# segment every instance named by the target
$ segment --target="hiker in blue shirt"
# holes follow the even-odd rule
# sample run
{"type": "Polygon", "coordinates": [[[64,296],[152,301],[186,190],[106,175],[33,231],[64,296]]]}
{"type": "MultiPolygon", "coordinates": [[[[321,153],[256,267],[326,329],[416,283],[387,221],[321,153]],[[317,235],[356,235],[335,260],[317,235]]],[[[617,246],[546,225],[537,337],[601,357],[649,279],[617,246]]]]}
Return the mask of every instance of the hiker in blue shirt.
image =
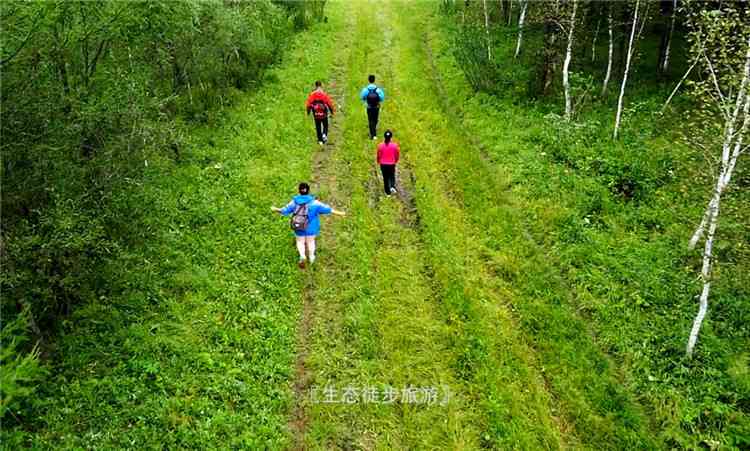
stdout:
{"type": "Polygon", "coordinates": [[[305,247],[307,246],[310,265],[315,261],[315,254],[316,246],[315,239],[320,231],[320,220],[319,215],[324,214],[332,214],[340,216],[345,216],[345,212],[336,210],[329,206],[317,200],[313,195],[309,194],[310,188],[307,183],[301,182],[298,188],[299,195],[294,196],[292,200],[283,208],[271,207],[272,211],[277,212],[285,216],[293,215],[289,223],[296,236],[296,244],[300,259],[298,264],[301,269],[304,269],[307,259],[305,253],[305,247]]]}
{"type": "Polygon", "coordinates": [[[370,136],[373,140],[377,138],[377,127],[380,105],[380,103],[384,101],[384,93],[382,89],[375,84],[375,75],[369,75],[368,79],[369,83],[361,92],[360,97],[366,106],[368,119],[370,136]]]}

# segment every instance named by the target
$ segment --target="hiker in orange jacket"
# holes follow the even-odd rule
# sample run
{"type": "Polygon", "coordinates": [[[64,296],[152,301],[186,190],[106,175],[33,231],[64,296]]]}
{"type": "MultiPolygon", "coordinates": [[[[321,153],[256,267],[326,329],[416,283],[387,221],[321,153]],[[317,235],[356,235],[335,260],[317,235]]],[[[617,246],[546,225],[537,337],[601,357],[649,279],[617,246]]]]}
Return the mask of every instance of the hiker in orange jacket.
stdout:
{"type": "Polygon", "coordinates": [[[322,82],[318,80],[315,83],[316,88],[308,97],[306,103],[306,109],[308,116],[312,112],[315,124],[318,142],[321,145],[327,143],[328,127],[328,116],[334,116],[334,108],[333,103],[329,96],[322,90],[322,82]]]}

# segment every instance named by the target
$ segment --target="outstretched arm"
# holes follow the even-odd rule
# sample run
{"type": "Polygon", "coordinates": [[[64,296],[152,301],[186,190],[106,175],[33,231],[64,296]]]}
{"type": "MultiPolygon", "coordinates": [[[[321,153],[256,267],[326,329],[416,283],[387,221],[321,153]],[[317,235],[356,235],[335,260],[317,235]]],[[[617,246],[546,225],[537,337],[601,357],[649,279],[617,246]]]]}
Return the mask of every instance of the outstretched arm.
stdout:
{"type": "Polygon", "coordinates": [[[280,208],[273,206],[271,208],[272,211],[279,213],[286,216],[287,215],[291,214],[294,210],[294,202],[292,201],[283,208],[280,208]]]}
{"type": "Polygon", "coordinates": [[[318,201],[316,201],[317,207],[319,208],[319,212],[322,214],[331,214],[339,216],[345,216],[346,214],[345,212],[337,210],[326,204],[318,201]]]}

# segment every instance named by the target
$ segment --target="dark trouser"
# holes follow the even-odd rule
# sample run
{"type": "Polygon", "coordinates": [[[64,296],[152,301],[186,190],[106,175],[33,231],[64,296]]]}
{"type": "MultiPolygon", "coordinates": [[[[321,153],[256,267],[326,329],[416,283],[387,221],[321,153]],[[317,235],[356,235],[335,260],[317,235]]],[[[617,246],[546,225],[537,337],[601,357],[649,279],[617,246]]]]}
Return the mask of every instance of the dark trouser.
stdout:
{"type": "Polygon", "coordinates": [[[377,136],[377,129],[376,131],[378,120],[379,112],[379,108],[367,108],[367,112],[369,127],[370,138],[377,136]]]}
{"type": "Polygon", "coordinates": [[[384,190],[386,194],[391,194],[391,188],[395,188],[396,183],[395,174],[396,165],[381,164],[380,167],[383,178],[384,184],[384,190]]]}
{"type": "Polygon", "coordinates": [[[328,119],[327,117],[323,119],[315,119],[315,125],[317,136],[317,140],[320,142],[324,142],[323,135],[328,135],[328,119]]]}

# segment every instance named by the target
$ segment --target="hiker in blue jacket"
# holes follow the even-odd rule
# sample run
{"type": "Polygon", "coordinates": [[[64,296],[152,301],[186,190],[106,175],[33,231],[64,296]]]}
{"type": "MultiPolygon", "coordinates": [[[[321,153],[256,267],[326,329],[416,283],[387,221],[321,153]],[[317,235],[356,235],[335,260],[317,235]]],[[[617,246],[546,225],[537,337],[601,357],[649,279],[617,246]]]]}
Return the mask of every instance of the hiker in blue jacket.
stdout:
{"type": "Polygon", "coordinates": [[[377,138],[377,127],[380,105],[380,103],[384,101],[385,98],[383,90],[375,84],[375,75],[369,75],[368,79],[369,83],[366,87],[362,89],[360,96],[366,107],[368,119],[370,136],[373,140],[377,138]]]}
{"type": "Polygon", "coordinates": [[[345,216],[345,212],[336,210],[329,206],[317,200],[313,195],[309,194],[310,188],[307,183],[301,182],[298,188],[299,195],[294,196],[292,200],[283,208],[271,207],[272,211],[277,212],[285,216],[292,215],[290,224],[296,236],[296,244],[299,255],[299,267],[304,270],[307,259],[305,253],[305,247],[307,246],[310,264],[314,263],[316,246],[315,239],[320,231],[320,220],[319,215],[324,214],[332,214],[340,216],[345,216]]]}

